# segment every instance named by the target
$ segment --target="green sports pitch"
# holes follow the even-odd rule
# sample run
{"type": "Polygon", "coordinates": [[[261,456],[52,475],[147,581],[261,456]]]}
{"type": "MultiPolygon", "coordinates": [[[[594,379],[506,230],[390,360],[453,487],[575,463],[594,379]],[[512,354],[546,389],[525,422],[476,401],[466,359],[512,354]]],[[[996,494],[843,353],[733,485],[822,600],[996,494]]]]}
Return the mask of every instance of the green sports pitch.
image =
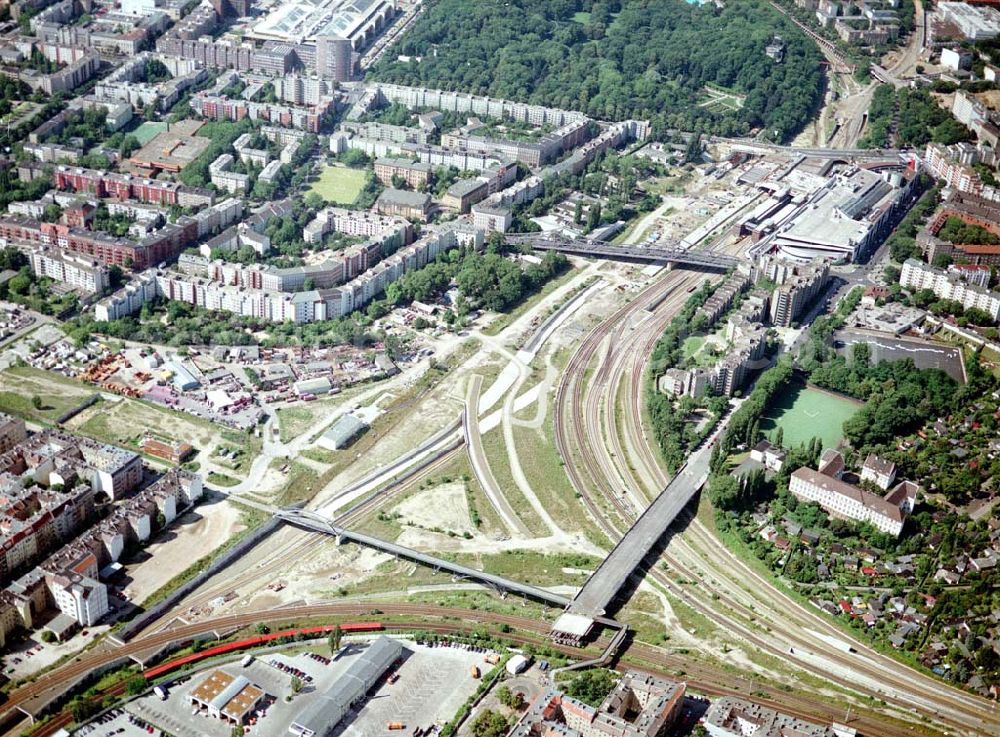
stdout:
{"type": "Polygon", "coordinates": [[[327,165],[321,172],[318,180],[312,184],[310,191],[318,194],[327,202],[343,205],[353,204],[358,198],[363,190],[367,181],[367,173],[363,170],[333,165],[327,165]]]}

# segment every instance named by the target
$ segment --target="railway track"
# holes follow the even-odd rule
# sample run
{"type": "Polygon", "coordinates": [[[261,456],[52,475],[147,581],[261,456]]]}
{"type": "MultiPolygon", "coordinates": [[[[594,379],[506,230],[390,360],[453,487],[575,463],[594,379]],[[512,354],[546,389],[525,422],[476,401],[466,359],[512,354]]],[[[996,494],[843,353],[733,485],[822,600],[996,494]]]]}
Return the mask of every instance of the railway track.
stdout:
{"type": "MultiPolygon", "coordinates": [[[[548,625],[528,618],[427,606],[386,605],[380,612],[405,618],[385,625],[388,631],[407,631],[420,630],[443,635],[469,635],[483,629],[519,645],[543,644],[570,657],[581,657],[581,649],[546,643],[548,625]],[[506,625],[510,632],[500,632],[501,625],[506,625]]],[[[733,678],[717,669],[665,651],[656,647],[633,643],[627,646],[621,657],[622,663],[633,669],[686,682],[692,690],[712,696],[744,696],[753,686],[752,682],[733,678]]],[[[263,616],[257,614],[222,618],[180,631],[172,631],[173,638],[162,643],[181,642],[205,631],[205,627],[221,630],[263,622],[276,627],[292,619],[369,615],[361,605],[336,604],[286,608],[263,616]]],[[[840,709],[821,702],[814,702],[780,692],[756,695],[755,700],[770,707],[808,719],[823,718],[833,722],[839,718],[840,709]]],[[[904,726],[887,724],[861,714],[855,723],[864,733],[889,737],[909,737],[913,733],[904,726]]],[[[36,737],[47,737],[73,724],[72,714],[66,709],[35,732],[36,737]]],[[[124,696],[126,684],[120,683],[102,692],[101,697],[124,696]]],[[[121,657],[125,652],[119,652],[112,657],[121,657]]]]}
{"type": "MultiPolygon", "coordinates": [[[[657,301],[660,290],[655,285],[591,332],[571,359],[556,394],[556,441],[572,482],[598,524],[612,541],[619,539],[641,509],[625,500],[642,498],[644,482],[635,476],[656,479],[658,491],[667,480],[649,443],[641,434],[642,390],[646,359],[666,320],[648,320],[627,337],[623,326],[647,303],[657,301]],[[625,413],[634,437],[631,461],[641,467],[640,473],[628,468],[616,416],[621,376],[627,376],[625,413]],[[602,355],[599,349],[607,340],[612,348],[602,355]],[[591,366],[596,356],[600,362],[596,369],[591,366]]],[[[710,549],[716,566],[729,566],[729,576],[713,575],[710,580],[715,585],[710,602],[704,602],[687,587],[677,584],[656,567],[648,571],[649,576],[675,596],[722,627],[764,651],[786,660],[789,646],[817,654],[833,664],[824,668],[806,662],[798,665],[824,679],[887,702],[907,712],[918,709],[957,730],[988,735],[995,722],[986,702],[933,681],[862,646],[858,648],[872,666],[801,633],[800,628],[807,627],[841,638],[845,636],[824,620],[787,600],[764,579],[719,550],[719,543],[696,520],[692,525],[698,548],[681,538],[673,539],[664,559],[683,579],[704,584],[706,578],[693,569],[708,566],[700,556],[710,549]],[[732,570],[746,576],[736,590],[750,581],[762,591],[772,593],[781,606],[752,597],[733,595],[732,570]],[[888,686],[862,686],[837,672],[864,673],[870,682],[888,686]],[[776,645],[774,635],[765,639],[750,626],[757,623],[791,645],[776,645]]],[[[660,301],[668,309],[676,303],[669,296],[660,301]]]]}

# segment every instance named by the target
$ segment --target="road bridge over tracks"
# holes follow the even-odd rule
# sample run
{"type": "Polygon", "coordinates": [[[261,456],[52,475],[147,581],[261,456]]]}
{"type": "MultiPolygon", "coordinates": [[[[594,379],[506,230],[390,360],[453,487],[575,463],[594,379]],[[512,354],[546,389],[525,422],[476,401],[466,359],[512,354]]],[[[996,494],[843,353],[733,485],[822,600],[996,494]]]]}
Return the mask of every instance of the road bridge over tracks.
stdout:
{"type": "Polygon", "coordinates": [[[724,271],[736,266],[740,262],[737,258],[705,251],[686,250],[680,247],[611,245],[605,242],[534,233],[536,234],[507,234],[504,239],[509,243],[528,245],[533,249],[543,251],[554,250],[565,254],[622,261],[672,264],[706,270],[724,271]]]}

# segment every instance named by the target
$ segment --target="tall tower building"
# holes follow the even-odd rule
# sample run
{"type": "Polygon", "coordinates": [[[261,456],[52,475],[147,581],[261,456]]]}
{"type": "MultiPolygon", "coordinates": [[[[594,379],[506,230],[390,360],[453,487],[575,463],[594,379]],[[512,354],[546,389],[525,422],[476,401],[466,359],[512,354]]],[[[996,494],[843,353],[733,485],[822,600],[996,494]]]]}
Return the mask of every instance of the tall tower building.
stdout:
{"type": "Polygon", "coordinates": [[[320,77],[340,82],[348,81],[352,79],[354,71],[354,53],[352,44],[350,40],[335,36],[322,36],[317,39],[316,50],[316,72],[320,77]]]}

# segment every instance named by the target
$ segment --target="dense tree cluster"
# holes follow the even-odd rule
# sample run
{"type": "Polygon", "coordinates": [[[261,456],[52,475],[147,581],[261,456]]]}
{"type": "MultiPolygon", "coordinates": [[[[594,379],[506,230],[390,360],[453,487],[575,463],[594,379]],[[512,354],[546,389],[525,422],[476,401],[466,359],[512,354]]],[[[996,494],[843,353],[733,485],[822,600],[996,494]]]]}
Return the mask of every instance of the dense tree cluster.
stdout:
{"type": "Polygon", "coordinates": [[[567,683],[565,693],[571,697],[595,707],[603,701],[616,685],[618,678],[614,672],[603,668],[594,668],[583,671],[567,683]]]}
{"type": "Polygon", "coordinates": [[[866,345],[860,345],[849,363],[843,357],[836,357],[812,371],[810,378],[817,385],[865,400],[864,406],[843,425],[844,434],[856,448],[885,443],[922,425],[928,418],[946,414],[952,405],[956,387],[954,380],[940,370],[917,370],[911,360],[869,364],[866,345]]]}
{"type": "Polygon", "coordinates": [[[1000,239],[997,235],[983,227],[975,224],[967,223],[957,216],[952,216],[947,218],[943,226],[937,234],[939,238],[958,244],[983,244],[994,245],[1000,243],[1000,239]]]}
{"type": "Polygon", "coordinates": [[[942,107],[927,89],[895,89],[889,85],[882,85],[876,89],[870,106],[866,134],[858,141],[861,148],[880,148],[894,145],[902,147],[921,147],[930,142],[950,144],[968,140],[971,136],[971,132],[942,107]]]}
{"type": "Polygon", "coordinates": [[[775,138],[787,138],[807,122],[817,103],[822,84],[819,52],[811,41],[763,0],[716,5],[690,5],[680,0],[489,0],[473,3],[461,0],[435,0],[398,45],[399,54],[422,57],[420,61],[403,62],[395,55],[383,57],[373,73],[376,78],[400,83],[454,89],[583,111],[601,119],[650,118],[661,135],[669,128],[738,135],[759,127],[775,138]],[[739,110],[714,111],[696,104],[708,83],[746,96],[739,110]],[[786,40],[785,61],[777,65],[763,53],[765,46],[776,33],[786,40]]]}
{"type": "Polygon", "coordinates": [[[791,359],[786,355],[781,357],[773,367],[761,374],[749,396],[731,416],[726,434],[719,442],[719,450],[715,453],[723,458],[738,445],[755,443],[757,439],[756,435],[760,419],[769,403],[784,389],[788,386],[793,376],[793,369],[791,359]]]}
{"type": "Polygon", "coordinates": [[[934,211],[940,200],[941,186],[936,186],[923,193],[917,202],[904,217],[887,240],[890,251],[890,255],[893,260],[900,263],[910,257],[919,257],[920,251],[915,242],[915,238],[920,229],[934,211]]]}

